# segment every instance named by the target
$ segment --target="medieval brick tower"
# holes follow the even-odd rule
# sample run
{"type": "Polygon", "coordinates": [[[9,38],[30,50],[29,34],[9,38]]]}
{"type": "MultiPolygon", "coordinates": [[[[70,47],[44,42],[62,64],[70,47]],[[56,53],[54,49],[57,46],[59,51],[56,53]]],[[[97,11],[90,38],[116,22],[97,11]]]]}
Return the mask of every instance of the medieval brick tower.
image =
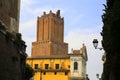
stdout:
{"type": "Polygon", "coordinates": [[[68,44],[66,43],[64,43],[64,18],[61,18],[60,14],[60,10],[59,9],[56,13],[56,14],[51,11],[50,11],[47,15],[45,11],[41,17],[38,17],[37,22],[37,39],[36,41],[32,43],[32,57],[39,56],[44,56],[57,55],[61,55],[68,54],[68,44]]]}

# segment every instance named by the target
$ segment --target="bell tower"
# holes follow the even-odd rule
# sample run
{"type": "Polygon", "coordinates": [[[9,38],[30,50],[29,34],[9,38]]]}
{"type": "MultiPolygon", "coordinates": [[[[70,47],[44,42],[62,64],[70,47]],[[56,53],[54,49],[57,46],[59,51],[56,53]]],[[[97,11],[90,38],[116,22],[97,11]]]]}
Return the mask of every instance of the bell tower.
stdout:
{"type": "Polygon", "coordinates": [[[71,65],[70,71],[71,73],[70,80],[86,80],[86,63],[88,59],[87,54],[86,46],[84,44],[81,46],[83,47],[78,50],[73,50],[72,48],[72,53],[68,55],[70,55],[70,67],[71,65]]]}
{"type": "Polygon", "coordinates": [[[68,44],[66,43],[64,43],[64,18],[61,18],[60,14],[60,10],[59,9],[56,13],[56,14],[51,11],[47,14],[46,15],[46,11],[45,13],[44,11],[42,16],[37,18],[37,37],[36,42],[33,42],[32,45],[32,56],[45,56],[56,55],[60,55],[67,54],[68,52],[68,44]]]}

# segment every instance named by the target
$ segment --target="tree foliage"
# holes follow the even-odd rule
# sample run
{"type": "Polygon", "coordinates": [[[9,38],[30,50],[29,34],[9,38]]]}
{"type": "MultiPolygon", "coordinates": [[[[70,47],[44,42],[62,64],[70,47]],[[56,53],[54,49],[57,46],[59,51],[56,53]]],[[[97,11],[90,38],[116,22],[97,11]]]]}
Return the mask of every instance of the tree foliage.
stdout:
{"type": "Polygon", "coordinates": [[[119,67],[120,63],[119,61],[120,59],[120,42],[119,44],[120,38],[120,0],[106,0],[106,5],[104,5],[105,7],[104,11],[106,12],[102,14],[104,15],[102,17],[103,23],[103,29],[101,35],[103,36],[103,40],[102,44],[104,49],[107,54],[106,55],[106,63],[104,65],[104,72],[103,70],[104,77],[103,77],[104,79],[102,80],[117,80],[118,76],[116,76],[119,75],[120,75],[119,72],[120,74],[120,71],[116,71],[119,70],[120,70],[120,65],[119,67]],[[117,73],[117,74],[118,75],[114,74],[117,73]]]}
{"type": "Polygon", "coordinates": [[[32,66],[31,68],[29,64],[26,64],[25,69],[25,80],[30,80],[31,76],[32,78],[34,74],[34,69],[33,71],[32,66]]]}
{"type": "Polygon", "coordinates": [[[103,46],[105,50],[108,54],[116,52],[118,53],[118,50],[120,53],[120,48],[119,50],[120,44],[119,42],[120,38],[120,33],[119,35],[120,31],[120,23],[119,25],[120,21],[120,0],[107,0],[107,4],[105,8],[105,14],[104,12],[102,19],[103,17],[103,22],[104,24],[102,33],[103,39],[103,46]]]}

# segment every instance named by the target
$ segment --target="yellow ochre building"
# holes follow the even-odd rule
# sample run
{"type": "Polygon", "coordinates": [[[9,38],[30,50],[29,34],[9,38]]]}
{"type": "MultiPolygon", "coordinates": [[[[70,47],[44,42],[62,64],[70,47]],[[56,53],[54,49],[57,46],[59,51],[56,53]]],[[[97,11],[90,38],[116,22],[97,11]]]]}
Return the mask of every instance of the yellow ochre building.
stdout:
{"type": "Polygon", "coordinates": [[[86,80],[86,63],[88,59],[87,56],[86,46],[83,43],[81,48],[78,50],[71,50],[71,53],[68,54],[68,43],[65,43],[64,40],[64,18],[61,18],[60,14],[60,10],[59,10],[55,13],[54,14],[51,10],[47,15],[45,11],[42,16],[37,18],[37,37],[36,41],[32,43],[32,52],[31,57],[28,57],[27,59],[27,63],[34,69],[35,73],[33,80],[86,80]]]}

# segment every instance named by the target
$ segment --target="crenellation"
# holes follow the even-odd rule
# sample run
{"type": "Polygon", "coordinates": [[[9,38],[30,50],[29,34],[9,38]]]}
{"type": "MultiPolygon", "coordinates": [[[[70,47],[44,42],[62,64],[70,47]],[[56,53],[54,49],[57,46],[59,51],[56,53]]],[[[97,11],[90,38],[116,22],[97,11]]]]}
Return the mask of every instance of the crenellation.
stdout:
{"type": "Polygon", "coordinates": [[[53,12],[50,10],[49,14],[51,14],[53,12]]]}
{"type": "Polygon", "coordinates": [[[46,16],[46,12],[43,12],[43,15],[46,16]]]}
{"type": "Polygon", "coordinates": [[[42,18],[49,17],[54,17],[56,19],[60,19],[60,20],[64,18],[61,18],[60,14],[60,10],[57,11],[56,14],[54,13],[50,10],[48,14],[45,13],[47,12],[43,12],[43,15],[41,15],[42,18]]]}
{"type": "Polygon", "coordinates": [[[59,17],[60,17],[60,11],[59,9],[56,13],[56,16],[59,17]]]}

